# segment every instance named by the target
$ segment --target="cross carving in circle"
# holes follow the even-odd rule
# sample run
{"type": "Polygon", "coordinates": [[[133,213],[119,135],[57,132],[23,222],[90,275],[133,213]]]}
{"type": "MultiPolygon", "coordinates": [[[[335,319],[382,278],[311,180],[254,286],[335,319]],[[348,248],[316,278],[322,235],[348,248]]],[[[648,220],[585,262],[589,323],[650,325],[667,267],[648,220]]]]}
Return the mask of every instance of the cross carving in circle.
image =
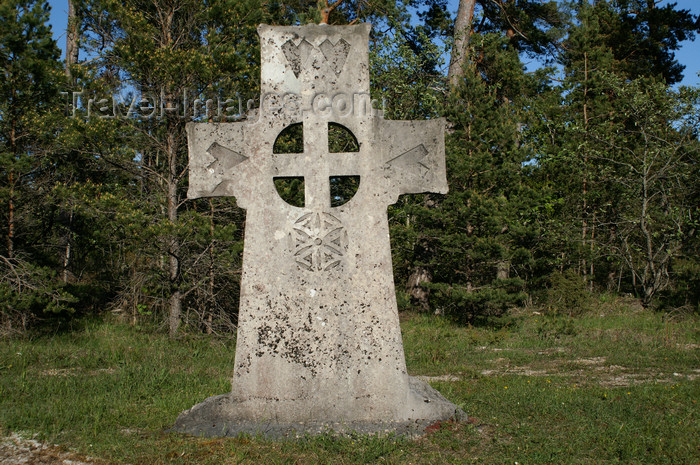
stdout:
{"type": "Polygon", "coordinates": [[[326,211],[331,208],[330,177],[360,176],[360,152],[340,152],[336,153],[329,151],[329,120],[323,119],[306,117],[302,123],[304,148],[302,153],[273,153],[271,161],[273,176],[277,178],[285,178],[304,177],[305,197],[304,208],[316,211],[326,211]]]}

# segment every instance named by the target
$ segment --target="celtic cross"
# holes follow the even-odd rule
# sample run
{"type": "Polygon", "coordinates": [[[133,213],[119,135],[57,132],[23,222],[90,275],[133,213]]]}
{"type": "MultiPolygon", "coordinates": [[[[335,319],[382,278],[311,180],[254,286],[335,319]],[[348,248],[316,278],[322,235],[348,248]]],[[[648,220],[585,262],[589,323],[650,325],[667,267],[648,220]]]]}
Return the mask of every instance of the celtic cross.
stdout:
{"type": "Polygon", "coordinates": [[[430,387],[407,375],[393,283],[387,209],[403,193],[446,192],[444,149],[444,120],[416,121],[388,121],[369,104],[369,25],[352,26],[313,25],[290,27],[259,26],[261,57],[261,108],[255,120],[235,123],[189,123],[189,197],[235,196],[246,216],[237,341],[231,393],[209,399],[180,415],[175,430],[215,435],[258,431],[261,424],[310,431],[315,424],[326,423],[342,429],[372,424],[379,430],[390,424],[420,425],[451,417],[459,410],[430,387]],[[275,153],[275,142],[285,128],[302,123],[304,150],[300,153],[275,153]],[[278,193],[274,180],[281,178],[304,178],[304,206],[290,205],[278,193]],[[350,201],[336,206],[331,199],[331,178],[343,176],[359,177],[359,186],[350,201]],[[358,143],[356,153],[333,153],[329,148],[329,124],[345,127],[358,143]],[[285,105],[266,105],[270,96],[285,105]]]}

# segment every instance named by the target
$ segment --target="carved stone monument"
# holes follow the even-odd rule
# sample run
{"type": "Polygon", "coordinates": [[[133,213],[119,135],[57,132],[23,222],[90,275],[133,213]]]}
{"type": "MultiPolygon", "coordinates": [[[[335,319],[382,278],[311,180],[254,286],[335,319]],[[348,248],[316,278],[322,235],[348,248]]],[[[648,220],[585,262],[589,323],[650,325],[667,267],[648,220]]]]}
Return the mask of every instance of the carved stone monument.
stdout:
{"type": "Polygon", "coordinates": [[[240,298],[239,324],[231,393],[210,398],[179,415],[173,431],[220,436],[248,432],[279,436],[297,432],[318,432],[326,428],[342,431],[418,433],[433,422],[464,416],[462,411],[425,383],[407,375],[395,296],[386,207],[404,193],[447,192],[444,153],[444,120],[418,121],[387,121],[369,102],[369,24],[353,26],[310,25],[298,27],[259,26],[262,59],[261,105],[256,120],[234,123],[189,123],[190,185],[187,197],[234,196],[247,213],[240,298]],[[301,122],[303,134],[303,153],[274,153],[275,142],[284,129],[301,122]],[[277,194],[275,179],[304,178],[304,207],[290,205],[277,194]],[[342,126],[355,137],[357,152],[334,153],[329,147],[329,124],[342,126]],[[331,186],[344,177],[359,178],[359,186],[352,199],[335,207],[331,186]]]}

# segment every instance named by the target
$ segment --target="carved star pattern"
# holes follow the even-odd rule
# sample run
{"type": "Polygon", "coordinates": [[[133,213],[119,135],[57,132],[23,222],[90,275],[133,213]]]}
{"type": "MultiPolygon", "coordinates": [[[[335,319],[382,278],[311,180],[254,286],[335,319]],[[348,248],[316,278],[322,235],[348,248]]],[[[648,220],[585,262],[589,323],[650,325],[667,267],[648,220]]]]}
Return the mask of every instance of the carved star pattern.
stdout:
{"type": "Polygon", "coordinates": [[[340,268],[343,262],[343,258],[347,249],[347,231],[339,219],[328,213],[308,213],[301,216],[294,224],[289,237],[290,246],[296,263],[302,268],[309,271],[327,271],[340,268]]]}

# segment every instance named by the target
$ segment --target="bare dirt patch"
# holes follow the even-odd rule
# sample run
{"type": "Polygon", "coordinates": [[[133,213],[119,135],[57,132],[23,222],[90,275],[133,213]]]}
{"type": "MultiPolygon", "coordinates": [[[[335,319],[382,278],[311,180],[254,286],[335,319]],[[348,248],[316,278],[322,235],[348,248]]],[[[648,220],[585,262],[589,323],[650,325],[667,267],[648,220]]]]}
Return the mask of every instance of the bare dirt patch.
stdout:
{"type": "MultiPolygon", "coordinates": [[[[700,378],[700,370],[695,369],[682,373],[666,373],[648,369],[632,368],[608,363],[605,357],[562,359],[548,360],[532,365],[510,365],[508,358],[497,358],[490,361],[496,366],[492,368],[481,370],[480,375],[488,377],[510,375],[541,377],[551,377],[555,376],[572,378],[581,383],[596,384],[607,387],[619,387],[636,385],[646,383],[673,383],[682,379],[693,380],[700,378]]],[[[445,377],[444,381],[451,381],[445,377]]]]}
{"type": "Polygon", "coordinates": [[[34,439],[27,439],[16,433],[12,433],[11,435],[0,438],[0,465],[103,465],[106,463],[95,459],[64,451],[60,447],[40,442],[34,439]]]}
{"type": "Polygon", "coordinates": [[[485,351],[489,350],[493,352],[515,352],[526,353],[542,355],[550,355],[563,353],[568,351],[563,347],[554,347],[546,349],[538,349],[516,348],[504,348],[484,346],[477,346],[474,350],[481,351],[485,351]]]}
{"type": "Polygon", "coordinates": [[[42,376],[54,376],[63,377],[75,375],[88,375],[92,376],[102,374],[106,374],[110,375],[116,373],[116,368],[103,368],[91,370],[84,370],[80,368],[52,368],[38,372],[42,376]]]}
{"type": "Polygon", "coordinates": [[[45,376],[54,376],[63,377],[71,375],[75,373],[75,369],[70,368],[66,368],[58,369],[53,368],[51,369],[44,370],[40,372],[40,375],[45,376]]]}
{"type": "Polygon", "coordinates": [[[551,375],[552,374],[545,370],[534,370],[527,367],[519,367],[509,367],[503,370],[499,369],[493,369],[483,370],[479,373],[484,376],[516,375],[527,376],[540,376],[542,377],[551,375]]]}
{"type": "Polygon", "coordinates": [[[427,382],[440,381],[459,381],[461,378],[457,376],[446,374],[448,375],[432,376],[417,376],[415,377],[419,379],[427,382]]]}

